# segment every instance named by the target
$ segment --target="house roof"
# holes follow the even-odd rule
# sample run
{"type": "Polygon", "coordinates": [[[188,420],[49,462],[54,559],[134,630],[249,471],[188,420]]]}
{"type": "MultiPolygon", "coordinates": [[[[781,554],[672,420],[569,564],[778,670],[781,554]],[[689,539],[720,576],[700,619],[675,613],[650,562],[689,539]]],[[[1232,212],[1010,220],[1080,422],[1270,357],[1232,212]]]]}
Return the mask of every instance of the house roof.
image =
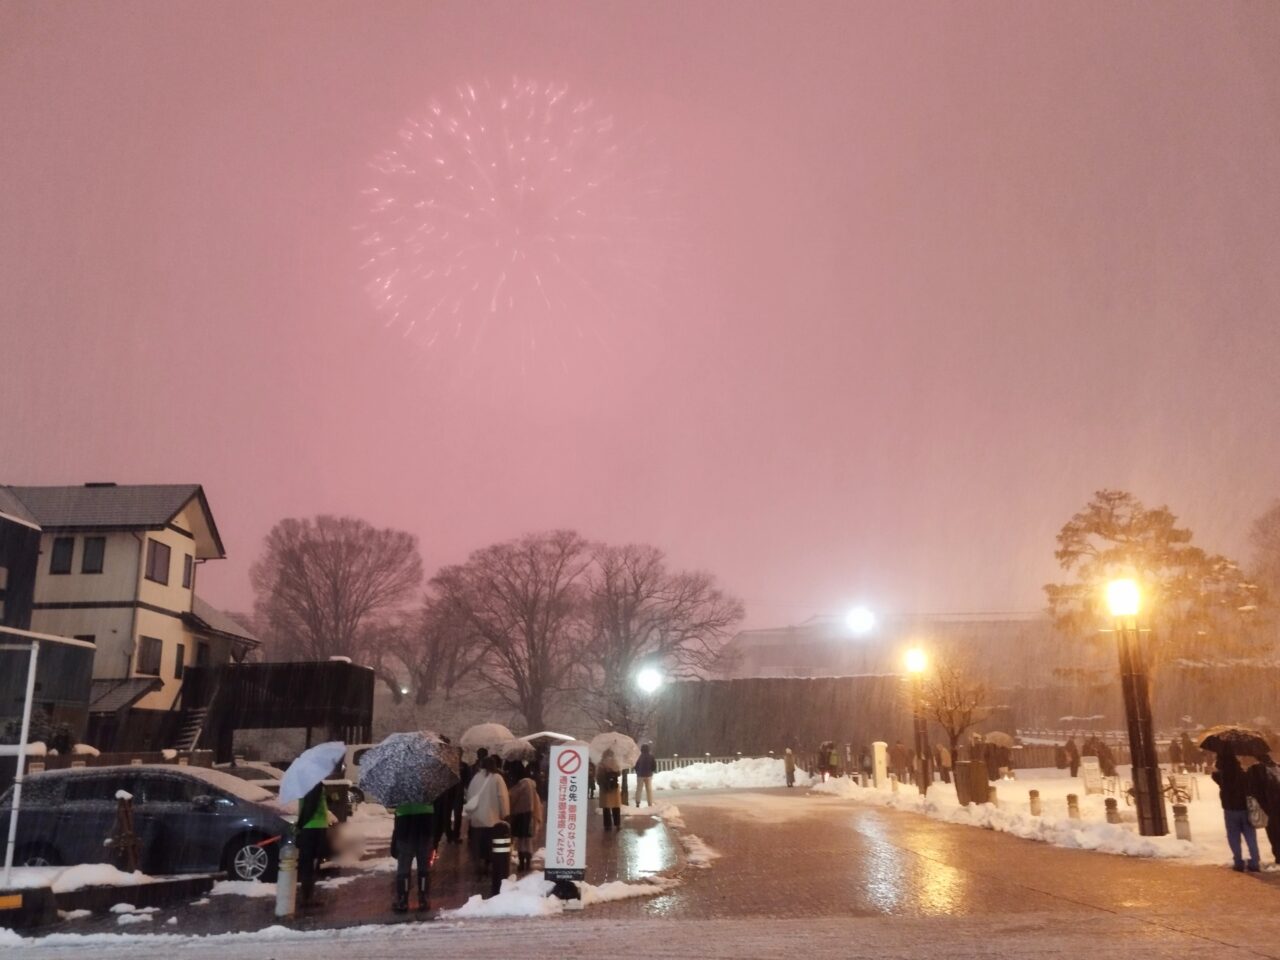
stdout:
{"type": "Polygon", "coordinates": [[[39,523],[27,508],[17,496],[12,489],[0,485],[0,517],[4,517],[25,525],[39,529],[39,523]]]}
{"type": "Polygon", "coordinates": [[[225,557],[225,552],[201,484],[118,485],[104,483],[79,486],[16,486],[5,488],[26,508],[26,512],[42,527],[49,530],[68,529],[161,529],[171,522],[195,499],[203,513],[202,529],[195,530],[197,541],[197,556],[203,559],[225,557]]]}
{"type": "Polygon", "coordinates": [[[225,636],[239,642],[258,647],[261,642],[253,633],[232,617],[216,608],[197,596],[193,596],[192,609],[189,616],[194,627],[225,636]]]}
{"type": "Polygon", "coordinates": [[[140,677],[121,679],[95,679],[91,681],[90,696],[90,713],[115,713],[130,707],[148,693],[162,688],[163,682],[157,677],[140,677]]]}

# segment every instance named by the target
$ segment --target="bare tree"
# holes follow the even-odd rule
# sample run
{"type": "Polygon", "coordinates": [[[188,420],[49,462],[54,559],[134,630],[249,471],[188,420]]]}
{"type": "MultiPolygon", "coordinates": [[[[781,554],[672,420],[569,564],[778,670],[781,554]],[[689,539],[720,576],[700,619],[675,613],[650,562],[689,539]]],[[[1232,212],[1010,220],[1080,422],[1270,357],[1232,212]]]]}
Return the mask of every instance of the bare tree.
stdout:
{"type": "Polygon", "coordinates": [[[476,668],[487,654],[487,644],[467,618],[429,592],[421,609],[401,618],[376,633],[380,675],[392,690],[395,702],[400,703],[407,689],[418,707],[426,705],[437,690],[443,690],[447,698],[455,686],[476,668]]]}
{"type": "Polygon", "coordinates": [[[277,655],[282,651],[294,658],[323,660],[336,655],[359,657],[376,654],[381,635],[421,582],[423,574],[415,537],[404,531],[377,528],[358,518],[321,515],[314,518],[280,520],[269,532],[262,553],[251,569],[257,620],[275,641],[277,655]]]}
{"type": "Polygon", "coordinates": [[[579,661],[583,640],[583,574],[590,561],[587,542],[575,532],[564,530],[530,535],[473,552],[465,564],[442,568],[430,582],[447,621],[456,629],[464,627],[486,650],[480,676],[514,709],[520,711],[531,730],[542,729],[550,695],[569,689],[579,661]]]}
{"type": "Polygon", "coordinates": [[[1262,586],[1273,596],[1280,596],[1280,501],[1277,501],[1253,523],[1250,534],[1250,542],[1253,549],[1252,572],[1262,586]]]}
{"type": "Polygon", "coordinates": [[[1238,565],[1224,556],[1208,553],[1192,544],[1191,530],[1177,526],[1177,518],[1166,507],[1148,508],[1126,491],[1103,490],[1064,525],[1057,537],[1056,557],[1061,567],[1075,578],[1070,583],[1045,585],[1050,611],[1059,627],[1077,635],[1092,636],[1109,622],[1102,605],[1102,586],[1113,576],[1132,576],[1139,581],[1146,595],[1144,617],[1153,627],[1148,636],[1147,661],[1153,665],[1178,657],[1219,657],[1248,646],[1250,626],[1265,594],[1243,574],[1238,565]]]}
{"type": "Polygon", "coordinates": [[[650,665],[673,677],[704,676],[721,662],[730,632],[743,616],[742,603],[718,589],[711,575],[701,572],[673,572],[667,568],[665,555],[654,547],[642,545],[610,546],[597,543],[592,549],[593,564],[586,577],[589,629],[584,686],[584,707],[594,718],[636,738],[642,734],[651,717],[655,701],[636,690],[636,670],[650,665]]]}
{"type": "Polygon", "coordinates": [[[984,681],[980,680],[969,662],[953,649],[933,653],[930,669],[922,677],[922,696],[925,715],[943,729],[947,736],[952,757],[956,757],[960,738],[969,729],[986,719],[990,712],[989,689],[984,681]]]}

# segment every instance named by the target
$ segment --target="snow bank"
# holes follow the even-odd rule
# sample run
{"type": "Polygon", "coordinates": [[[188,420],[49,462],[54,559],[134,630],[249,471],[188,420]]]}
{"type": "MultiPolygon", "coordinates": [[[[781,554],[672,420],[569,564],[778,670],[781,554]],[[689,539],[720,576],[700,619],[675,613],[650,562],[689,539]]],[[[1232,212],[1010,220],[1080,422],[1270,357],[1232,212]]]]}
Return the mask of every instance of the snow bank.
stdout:
{"type": "Polygon", "coordinates": [[[81,743],[73,744],[72,753],[79,756],[90,756],[95,757],[100,755],[100,751],[96,748],[88,744],[81,743]]]}
{"type": "Polygon", "coordinates": [[[682,834],[678,837],[686,852],[686,860],[689,865],[698,868],[709,868],[712,861],[719,858],[721,854],[713,849],[700,838],[692,834],[682,834]]]}
{"type": "MultiPolygon", "coordinates": [[[[653,785],[656,790],[698,789],[740,789],[784,787],[786,783],[784,760],[777,758],[745,758],[727,763],[696,763],[673,770],[660,772],[653,777],[653,785]]],[[[796,769],[796,785],[805,786],[812,780],[804,771],[796,769]]]]}
{"type": "Polygon", "coordinates": [[[115,887],[132,886],[153,882],[152,877],[140,872],[125,873],[109,864],[82,864],[69,867],[20,867],[13,870],[13,887],[22,888],[49,886],[56,893],[70,892],[84,888],[102,886],[115,887]]]}
{"type": "Polygon", "coordinates": [[[1214,784],[1205,775],[1197,778],[1201,796],[1188,804],[1193,841],[1178,840],[1173,834],[1161,837],[1143,837],[1137,832],[1134,810],[1120,798],[1121,824],[1107,823],[1103,795],[1086,795],[1080,780],[1055,770],[1019,770],[1018,779],[996,782],[998,804],[985,803],[961,807],[952,784],[935,783],[923,799],[912,785],[902,784],[896,794],[890,789],[862,788],[846,777],[811,785],[810,793],[852,800],[858,803],[905,810],[947,822],[983,828],[1057,846],[1118,855],[1180,860],[1191,863],[1220,865],[1230,862],[1223,833],[1222,818],[1214,784]],[[1079,797],[1080,820],[1067,817],[1066,794],[1075,793],[1079,797]],[[1042,815],[1030,813],[1029,790],[1039,790],[1042,815]]]}
{"type": "Polygon", "coordinates": [[[227,895],[236,895],[250,897],[276,897],[276,884],[257,881],[224,881],[215,882],[209,893],[214,896],[227,895]]]}
{"type": "Polygon", "coordinates": [[[444,917],[464,919],[507,917],[542,917],[553,916],[594,904],[636,897],[657,895],[678,886],[679,880],[655,877],[644,882],[632,883],[614,881],[598,885],[577,883],[582,901],[564,901],[548,895],[555,885],[540,873],[532,873],[522,878],[504,880],[499,894],[486,900],[475,894],[459,909],[441,912],[444,917]]]}
{"type": "Polygon", "coordinates": [[[40,741],[26,743],[25,752],[27,757],[45,757],[48,753],[48,749],[45,743],[40,741]]]}

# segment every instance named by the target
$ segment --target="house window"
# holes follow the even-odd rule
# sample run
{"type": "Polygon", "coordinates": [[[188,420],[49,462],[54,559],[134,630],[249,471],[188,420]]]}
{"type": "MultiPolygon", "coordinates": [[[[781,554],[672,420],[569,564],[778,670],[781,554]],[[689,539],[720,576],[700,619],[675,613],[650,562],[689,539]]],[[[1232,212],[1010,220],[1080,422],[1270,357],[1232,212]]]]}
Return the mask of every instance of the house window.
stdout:
{"type": "Polygon", "coordinates": [[[176,654],[174,670],[174,678],[179,680],[183,679],[185,655],[185,644],[178,644],[176,648],[176,654]]]}
{"type": "Polygon", "coordinates": [[[145,576],[148,579],[161,584],[167,585],[169,581],[169,573],[171,549],[168,545],[152,539],[148,539],[145,576]]]}
{"type": "Polygon", "coordinates": [[[53,542],[49,573],[54,574],[67,574],[71,573],[74,544],[74,537],[56,537],[53,542]]]}
{"type": "Polygon", "coordinates": [[[163,643],[159,638],[140,637],[138,650],[136,672],[140,674],[156,676],[160,676],[163,643]]]}
{"type": "Polygon", "coordinates": [[[194,569],[194,558],[190,555],[184,555],[182,584],[184,588],[190,589],[193,585],[194,569]]]}
{"type": "Polygon", "coordinates": [[[98,574],[103,573],[106,537],[85,537],[82,557],[82,573],[89,574],[98,574]]]}
{"type": "Polygon", "coordinates": [[[210,655],[210,649],[208,644],[204,642],[198,642],[197,648],[196,665],[203,667],[209,665],[210,655]]]}

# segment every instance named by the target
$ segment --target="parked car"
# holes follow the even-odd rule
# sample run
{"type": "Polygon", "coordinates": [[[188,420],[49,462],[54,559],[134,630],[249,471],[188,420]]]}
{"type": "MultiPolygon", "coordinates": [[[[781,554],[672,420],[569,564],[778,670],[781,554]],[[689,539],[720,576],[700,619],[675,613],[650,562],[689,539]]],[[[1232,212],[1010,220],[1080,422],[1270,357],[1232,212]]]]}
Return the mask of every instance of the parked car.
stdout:
{"type": "MultiPolygon", "coordinates": [[[[15,862],[27,866],[97,863],[109,860],[104,844],[113,832],[118,806],[117,791],[125,791],[133,797],[134,831],[139,841],[141,870],[151,874],[226,872],[232,880],[274,880],[280,839],[291,831],[290,819],[267,791],[219,770],[165,765],[136,765],[68,769],[36,773],[25,777],[18,822],[15,862]]],[[[0,822],[8,824],[13,788],[0,797],[0,822]]]]}

